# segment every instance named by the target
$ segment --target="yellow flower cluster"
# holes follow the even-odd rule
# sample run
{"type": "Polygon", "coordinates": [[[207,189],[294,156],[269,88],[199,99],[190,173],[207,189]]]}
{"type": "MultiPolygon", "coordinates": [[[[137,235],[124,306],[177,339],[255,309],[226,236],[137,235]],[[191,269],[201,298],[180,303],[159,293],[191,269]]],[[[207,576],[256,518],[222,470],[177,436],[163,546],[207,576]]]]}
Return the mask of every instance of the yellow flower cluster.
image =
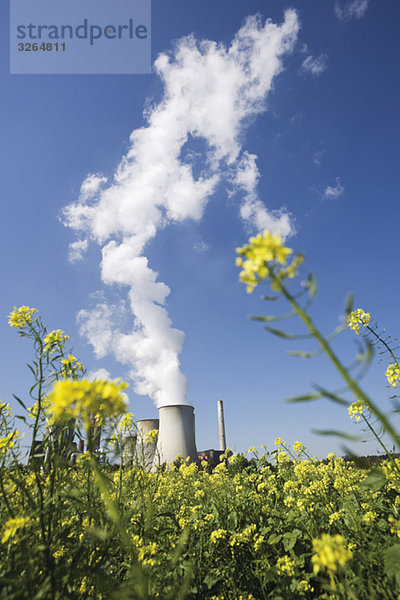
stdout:
{"type": "Polygon", "coordinates": [[[8,403],[4,403],[0,402],[0,413],[2,413],[2,416],[9,417],[11,416],[11,411],[10,407],[8,403]]]}
{"type": "Polygon", "coordinates": [[[5,453],[13,447],[15,446],[15,442],[20,438],[19,431],[13,431],[9,433],[9,434],[2,438],[0,438],[0,456],[5,453]]]}
{"type": "Polygon", "coordinates": [[[388,382],[391,386],[396,387],[400,382],[400,367],[399,363],[395,363],[389,364],[385,374],[387,378],[388,382]]]}
{"type": "Polygon", "coordinates": [[[367,408],[365,404],[362,400],[358,400],[350,405],[348,408],[348,413],[351,419],[353,419],[357,422],[358,422],[363,414],[363,410],[367,408]]]}
{"type": "Polygon", "coordinates": [[[157,441],[159,432],[157,429],[154,429],[146,433],[145,440],[146,444],[153,444],[157,441]]]}
{"type": "Polygon", "coordinates": [[[364,312],[364,309],[358,308],[350,313],[349,317],[348,315],[347,325],[358,334],[360,333],[360,326],[366,326],[369,324],[371,317],[369,313],[364,312]]]}
{"type": "Polygon", "coordinates": [[[43,340],[44,344],[44,351],[50,351],[51,354],[63,348],[65,343],[70,337],[63,332],[65,331],[58,329],[49,333],[43,340]]]}
{"type": "Polygon", "coordinates": [[[79,362],[77,358],[70,354],[69,353],[67,359],[62,359],[62,376],[66,378],[69,377],[76,377],[80,374],[83,373],[84,369],[83,365],[79,362]]]}
{"type": "Polygon", "coordinates": [[[350,560],[352,556],[352,552],[346,548],[344,538],[339,534],[332,536],[329,534],[322,534],[321,538],[313,539],[313,549],[314,553],[311,558],[313,565],[314,574],[317,574],[321,570],[327,570],[330,575],[331,575],[340,567],[344,566],[348,560],[350,560]]]}
{"type": "Polygon", "coordinates": [[[298,583],[297,590],[298,592],[302,593],[309,592],[307,591],[313,592],[314,590],[314,588],[309,584],[307,580],[302,580],[298,583]]]}
{"type": "Polygon", "coordinates": [[[396,535],[396,536],[400,538],[400,520],[392,516],[394,515],[390,515],[388,519],[388,521],[390,525],[390,529],[391,533],[396,535]]]}
{"type": "Polygon", "coordinates": [[[81,419],[87,429],[91,424],[91,419],[95,418],[99,425],[103,423],[105,417],[117,416],[126,412],[126,398],[122,391],[127,388],[127,384],[118,380],[111,382],[104,380],[96,380],[92,382],[85,380],[78,381],[70,380],[62,380],[56,382],[52,391],[49,395],[50,404],[49,409],[51,416],[51,422],[66,421],[73,419],[81,419]]]}
{"type": "MultiPolygon", "coordinates": [[[[49,406],[49,400],[47,396],[43,396],[41,400],[41,409],[45,415],[49,406]]],[[[29,410],[29,414],[32,419],[36,418],[39,407],[39,402],[37,401],[29,410]]]]}
{"type": "Polygon", "coordinates": [[[367,511],[363,516],[363,521],[368,524],[369,524],[375,521],[376,520],[378,515],[377,514],[375,511],[367,511]]]}
{"type": "Polygon", "coordinates": [[[121,432],[131,428],[134,426],[135,416],[133,413],[126,413],[121,419],[118,424],[118,430],[121,432]]]}
{"type": "Polygon", "coordinates": [[[293,445],[293,449],[297,456],[300,456],[301,454],[306,448],[304,444],[298,441],[296,441],[293,445]]]}
{"type": "Polygon", "coordinates": [[[14,305],[14,310],[10,313],[8,322],[10,326],[18,329],[22,329],[28,325],[32,323],[34,313],[38,310],[34,308],[30,308],[27,306],[22,306],[18,308],[14,305]]]}
{"type": "Polygon", "coordinates": [[[17,518],[12,518],[7,521],[3,529],[1,543],[5,543],[11,538],[15,536],[18,530],[23,529],[31,523],[31,519],[28,517],[19,517],[17,518]]]}
{"type": "MultiPolygon", "coordinates": [[[[292,253],[292,249],[285,247],[283,244],[279,233],[274,234],[265,229],[264,233],[250,238],[249,243],[240,248],[236,248],[236,252],[241,256],[236,259],[236,265],[243,268],[239,275],[239,280],[247,285],[247,292],[251,293],[258,284],[267,278],[273,276],[277,281],[286,277],[294,277],[296,273],[296,269],[303,260],[303,256],[297,256],[288,267],[282,269],[276,266],[287,264],[287,256],[292,253]]],[[[272,288],[277,290],[277,285],[273,281],[272,288]]]]}
{"type": "Polygon", "coordinates": [[[222,529],[217,529],[212,532],[210,537],[211,541],[213,544],[217,544],[219,540],[225,540],[227,536],[228,535],[226,530],[222,529]]]}
{"type": "Polygon", "coordinates": [[[294,570],[295,563],[294,562],[289,556],[285,555],[286,556],[280,557],[278,559],[276,565],[277,571],[279,575],[283,576],[287,576],[291,577],[294,576],[295,571],[294,570]]]}

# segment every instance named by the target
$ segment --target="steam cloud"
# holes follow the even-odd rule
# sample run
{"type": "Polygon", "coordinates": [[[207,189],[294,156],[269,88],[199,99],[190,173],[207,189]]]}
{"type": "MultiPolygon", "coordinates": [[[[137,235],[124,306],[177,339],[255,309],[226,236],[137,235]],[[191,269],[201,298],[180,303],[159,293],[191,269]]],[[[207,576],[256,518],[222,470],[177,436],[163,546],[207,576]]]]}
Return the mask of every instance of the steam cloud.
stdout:
{"type": "Polygon", "coordinates": [[[205,208],[217,185],[224,180],[243,196],[240,212],[242,219],[258,230],[268,227],[286,237],[291,231],[290,216],[283,211],[269,212],[257,196],[256,188],[259,176],[255,155],[242,150],[241,141],[248,121],[265,110],[265,100],[275,77],[282,69],[282,57],[293,49],[299,28],[296,12],[288,9],[280,26],[267,21],[264,25],[259,17],[249,17],[235,36],[229,48],[211,41],[197,42],[192,35],[179,40],[172,55],[160,54],[155,63],[155,71],[164,83],[163,99],[147,114],[147,125],[131,132],[129,150],[118,166],[110,183],[102,174],[90,174],[83,183],[78,201],[66,207],[63,213],[64,224],[74,229],[79,235],[79,242],[72,246],[74,260],[78,259],[86,247],[85,239],[93,240],[102,246],[101,276],[104,283],[127,286],[130,306],[134,319],[131,333],[120,332],[114,318],[117,310],[101,301],[94,310],[81,310],[78,316],[81,332],[93,346],[98,358],[110,353],[120,362],[129,365],[137,394],[149,395],[157,405],[186,403],[187,380],[180,370],[179,358],[185,333],[173,328],[164,305],[170,290],[167,285],[157,280],[158,274],[150,268],[144,253],[146,244],[166,225],[188,219],[200,221],[205,208]],[[193,153],[186,151],[185,144],[190,138],[204,140],[206,148],[201,164],[201,176],[195,177],[193,171],[193,153]]]}

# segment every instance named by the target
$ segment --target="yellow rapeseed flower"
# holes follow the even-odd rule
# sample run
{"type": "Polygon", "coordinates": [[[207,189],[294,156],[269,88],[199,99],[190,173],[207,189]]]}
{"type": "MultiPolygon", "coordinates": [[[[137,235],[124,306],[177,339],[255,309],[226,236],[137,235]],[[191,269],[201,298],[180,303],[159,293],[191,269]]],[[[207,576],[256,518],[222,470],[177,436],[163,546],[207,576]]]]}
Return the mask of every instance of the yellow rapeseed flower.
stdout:
{"type": "Polygon", "coordinates": [[[363,414],[364,409],[366,408],[366,404],[361,400],[358,400],[350,405],[348,408],[348,412],[351,419],[353,419],[357,422],[358,422],[363,414]]]}
{"type": "Polygon", "coordinates": [[[289,556],[285,555],[285,556],[278,558],[276,565],[278,574],[282,576],[287,576],[292,577],[295,573],[294,568],[295,564],[293,560],[289,556]]]}
{"type": "Polygon", "coordinates": [[[12,518],[7,521],[4,527],[1,542],[3,543],[7,542],[11,537],[14,537],[19,529],[22,529],[30,524],[31,519],[28,517],[20,517],[16,518],[12,518]]]}
{"type": "Polygon", "coordinates": [[[62,376],[66,378],[69,377],[75,377],[84,372],[84,368],[82,364],[78,360],[75,356],[69,354],[67,358],[61,360],[62,366],[62,376]]]}
{"type": "Polygon", "coordinates": [[[126,429],[132,428],[134,424],[135,416],[133,413],[126,413],[122,418],[119,423],[118,426],[119,431],[122,431],[126,429]]]}
{"type": "Polygon", "coordinates": [[[293,449],[297,456],[300,456],[302,452],[306,448],[305,445],[298,441],[296,441],[293,445],[293,449]]]}
{"type": "Polygon", "coordinates": [[[11,417],[11,410],[9,404],[7,403],[0,402],[0,413],[1,413],[6,417],[11,417]]]}
{"type": "Polygon", "coordinates": [[[19,329],[21,329],[28,325],[32,323],[34,313],[38,310],[34,308],[30,308],[27,306],[22,306],[18,308],[14,305],[14,310],[10,313],[8,322],[10,326],[19,329]]]}
{"type": "Polygon", "coordinates": [[[348,560],[352,558],[352,552],[346,548],[344,538],[339,534],[332,536],[329,534],[322,534],[321,538],[313,539],[313,549],[314,553],[311,559],[313,564],[314,575],[318,574],[319,571],[326,570],[331,578],[331,584],[333,584],[333,574],[337,571],[338,567],[344,566],[348,560]]]}
{"type": "Polygon", "coordinates": [[[210,536],[211,543],[215,544],[220,540],[224,540],[227,536],[228,535],[226,530],[222,529],[218,529],[214,531],[213,531],[210,536]]]}
{"type": "Polygon", "coordinates": [[[158,437],[158,433],[159,433],[158,429],[154,429],[146,433],[145,440],[146,444],[153,444],[157,441],[158,437]]]}
{"type": "Polygon", "coordinates": [[[389,364],[385,374],[387,378],[388,382],[391,386],[396,387],[400,382],[400,367],[399,363],[395,363],[389,364]]]}
{"type": "Polygon", "coordinates": [[[0,455],[4,454],[14,446],[15,446],[15,442],[23,436],[20,436],[19,431],[13,431],[9,433],[9,434],[2,438],[0,438],[0,455]]]}
{"type": "Polygon", "coordinates": [[[364,309],[358,308],[350,313],[349,317],[348,315],[347,325],[358,334],[360,333],[360,326],[366,326],[369,324],[371,317],[369,313],[364,312],[364,309]]]}
{"type": "MultiPolygon", "coordinates": [[[[272,273],[273,266],[277,264],[287,265],[287,256],[292,253],[292,249],[285,247],[283,244],[279,233],[274,234],[265,229],[264,233],[250,238],[249,243],[240,248],[236,248],[236,252],[241,256],[236,258],[236,265],[243,268],[239,275],[239,280],[247,285],[247,292],[251,293],[258,284],[272,273]]],[[[281,277],[286,276],[293,277],[298,264],[303,260],[297,257],[290,267],[283,271],[281,277]]]]}
{"type": "Polygon", "coordinates": [[[377,519],[377,515],[378,516],[376,512],[370,510],[365,513],[362,518],[363,521],[368,524],[373,522],[377,519]]]}
{"type": "Polygon", "coordinates": [[[64,379],[55,383],[52,392],[49,394],[51,422],[66,421],[73,419],[80,419],[84,424],[86,428],[90,427],[92,418],[95,417],[98,424],[102,423],[105,417],[117,416],[126,412],[126,400],[123,392],[126,388],[127,384],[118,380],[111,382],[104,380],[96,380],[92,382],[87,380],[76,381],[64,379]]]}
{"type": "Polygon", "coordinates": [[[44,344],[44,350],[53,353],[63,348],[65,343],[70,337],[64,333],[64,331],[58,329],[50,332],[43,340],[44,344]]]}

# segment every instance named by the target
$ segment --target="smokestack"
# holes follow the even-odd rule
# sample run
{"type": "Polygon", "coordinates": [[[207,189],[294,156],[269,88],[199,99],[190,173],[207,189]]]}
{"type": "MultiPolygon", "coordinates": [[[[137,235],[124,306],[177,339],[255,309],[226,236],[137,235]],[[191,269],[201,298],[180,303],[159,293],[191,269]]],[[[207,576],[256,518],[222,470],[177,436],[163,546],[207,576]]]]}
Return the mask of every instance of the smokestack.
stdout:
{"type": "Polygon", "coordinates": [[[159,430],[159,419],[143,419],[137,421],[137,437],[135,453],[135,457],[134,457],[138,464],[148,469],[152,464],[156,450],[157,444],[157,438],[149,441],[146,438],[149,433],[154,430],[159,430]]]}
{"type": "Polygon", "coordinates": [[[192,462],[197,462],[198,458],[195,441],[194,410],[192,406],[186,405],[167,405],[159,408],[159,436],[157,446],[157,452],[154,458],[153,466],[155,467],[159,464],[174,462],[178,455],[185,459],[189,457],[192,462]]]}
{"type": "Polygon", "coordinates": [[[219,434],[220,450],[225,452],[226,448],[225,428],[224,419],[224,414],[223,403],[222,399],[217,401],[218,412],[219,434]]]}

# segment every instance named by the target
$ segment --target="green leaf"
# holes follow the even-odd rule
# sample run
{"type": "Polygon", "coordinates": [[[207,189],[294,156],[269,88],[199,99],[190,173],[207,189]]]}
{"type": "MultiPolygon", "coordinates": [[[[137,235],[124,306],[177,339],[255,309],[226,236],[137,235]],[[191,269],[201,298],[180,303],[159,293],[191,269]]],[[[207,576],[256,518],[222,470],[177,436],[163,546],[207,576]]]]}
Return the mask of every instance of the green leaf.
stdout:
{"type": "Polygon", "coordinates": [[[262,322],[271,321],[275,321],[279,320],[279,317],[274,316],[270,315],[271,316],[250,316],[250,320],[259,321],[264,321],[262,322]]]}
{"type": "Polygon", "coordinates": [[[287,339],[293,339],[294,336],[286,333],[280,330],[267,326],[265,326],[265,329],[269,331],[271,333],[277,336],[287,339]]]}
{"type": "Polygon", "coordinates": [[[322,393],[313,393],[315,394],[300,395],[302,396],[293,397],[285,400],[285,402],[290,403],[301,402],[310,401],[318,399],[322,397],[322,393]]]}
{"type": "Polygon", "coordinates": [[[261,299],[264,300],[269,301],[273,301],[277,300],[278,297],[276,296],[261,296],[261,299]]]}
{"type": "Polygon", "coordinates": [[[17,414],[15,418],[22,420],[25,424],[27,424],[26,417],[24,416],[18,415],[17,414]]]}
{"type": "Polygon", "coordinates": [[[221,576],[214,573],[210,573],[206,575],[204,579],[204,583],[207,587],[210,590],[221,578],[221,576]]]}
{"type": "Polygon", "coordinates": [[[359,436],[354,436],[335,430],[319,430],[311,429],[312,433],[314,433],[318,435],[335,436],[345,439],[349,441],[360,441],[360,440],[359,436]]]}
{"type": "Polygon", "coordinates": [[[336,394],[325,389],[316,384],[315,383],[313,387],[314,387],[318,390],[321,395],[339,404],[346,406],[348,406],[349,402],[345,400],[336,395],[336,394]]]}
{"type": "Polygon", "coordinates": [[[38,372],[38,368],[36,363],[34,363],[35,365],[35,370],[32,365],[28,364],[27,365],[30,370],[35,377],[36,377],[38,372]]]}
{"type": "Polygon", "coordinates": [[[287,319],[295,315],[295,311],[291,311],[282,315],[273,316],[275,315],[263,316],[251,316],[250,318],[251,320],[267,322],[275,321],[279,321],[287,319]]]}
{"type": "Polygon", "coordinates": [[[384,568],[386,575],[390,578],[395,578],[397,585],[400,585],[400,544],[395,544],[386,549],[384,553],[384,568]]]}
{"type": "Polygon", "coordinates": [[[367,341],[367,352],[364,360],[366,367],[367,365],[368,367],[372,360],[374,352],[374,349],[372,344],[368,339],[367,341]]]}
{"type": "Polygon", "coordinates": [[[312,337],[312,334],[298,335],[287,334],[287,333],[277,329],[265,325],[264,328],[271,333],[280,337],[287,339],[299,340],[300,339],[308,339],[312,337]]]}
{"type": "Polygon", "coordinates": [[[311,358],[316,355],[314,353],[302,351],[287,351],[287,354],[293,356],[305,358],[311,358]]]}
{"type": "Polygon", "coordinates": [[[348,315],[352,312],[354,304],[354,296],[353,292],[350,292],[347,297],[346,300],[345,311],[346,315],[348,315]]]}
{"type": "Polygon", "coordinates": [[[361,482],[359,486],[363,488],[372,490],[374,492],[378,491],[386,484],[387,480],[386,476],[382,471],[377,469],[372,469],[369,473],[366,479],[361,482]]]}
{"type": "Polygon", "coordinates": [[[270,535],[268,539],[268,544],[273,545],[275,545],[281,541],[283,535],[274,533],[270,535]]]}
{"type": "Polygon", "coordinates": [[[237,526],[238,520],[236,511],[231,511],[228,516],[227,521],[227,525],[229,530],[235,530],[237,526]]]}
{"type": "Polygon", "coordinates": [[[317,289],[317,281],[315,275],[312,273],[310,273],[308,279],[307,286],[309,290],[309,296],[311,299],[315,296],[317,289]]]}
{"type": "Polygon", "coordinates": [[[301,531],[297,529],[294,529],[290,532],[288,532],[284,534],[283,539],[283,545],[286,552],[287,552],[292,549],[295,545],[298,539],[302,535],[301,531]]]}
{"type": "Polygon", "coordinates": [[[28,409],[27,408],[21,399],[14,394],[13,395],[13,396],[17,401],[27,412],[28,409]]]}

